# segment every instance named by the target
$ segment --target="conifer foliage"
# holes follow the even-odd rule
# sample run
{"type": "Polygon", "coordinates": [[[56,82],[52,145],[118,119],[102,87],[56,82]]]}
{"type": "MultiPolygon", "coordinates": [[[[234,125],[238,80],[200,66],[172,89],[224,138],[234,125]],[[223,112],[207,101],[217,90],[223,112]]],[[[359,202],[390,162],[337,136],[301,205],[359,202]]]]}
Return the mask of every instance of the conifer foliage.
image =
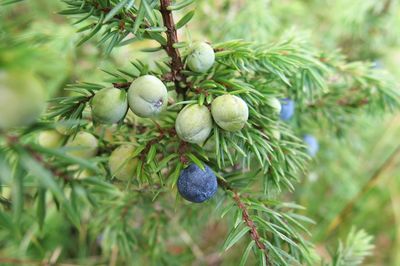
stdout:
{"type": "MultiPolygon", "coordinates": [[[[390,79],[367,63],[349,62],[339,53],[319,51],[304,40],[293,36],[268,44],[234,40],[224,42],[186,39],[177,32],[183,30],[195,14],[195,0],[63,0],[67,9],[59,12],[78,25],[83,36],[78,46],[90,40],[105,47],[106,55],[119,47],[143,40],[152,40],[155,45],[144,49],[155,61],[150,65],[140,60],[133,60],[129,68],[104,70],[104,80],[97,83],[84,82],[68,85],[66,89],[74,95],[50,99],[48,110],[40,119],[21,128],[1,128],[0,168],[1,182],[14,187],[12,201],[4,200],[0,215],[1,225],[7,228],[11,238],[18,242],[32,223],[37,224],[32,234],[40,234],[57,217],[65,216],[82,239],[83,255],[99,254],[90,248],[99,244],[103,260],[117,259],[121,266],[152,261],[156,265],[181,265],[195,258],[206,261],[208,257],[200,256],[195,241],[209,219],[221,220],[229,224],[230,229],[221,248],[224,252],[237,245],[242,248],[241,266],[250,260],[262,265],[293,265],[322,263],[315,255],[313,245],[307,241],[311,220],[304,216],[304,208],[294,203],[281,201],[278,193],[295,190],[298,180],[308,171],[309,149],[303,139],[302,125],[313,123],[326,127],[332,132],[341,132],[357,113],[381,113],[398,107],[399,95],[390,79]],[[172,254],[168,248],[181,235],[189,250],[181,256],[172,254]],[[35,141],[38,135],[51,133],[43,139],[53,141],[35,141]],[[34,216],[25,215],[27,208],[35,208],[34,216]]],[[[354,231],[333,257],[332,265],[358,265],[371,250],[370,237],[362,231],[354,231]]]]}

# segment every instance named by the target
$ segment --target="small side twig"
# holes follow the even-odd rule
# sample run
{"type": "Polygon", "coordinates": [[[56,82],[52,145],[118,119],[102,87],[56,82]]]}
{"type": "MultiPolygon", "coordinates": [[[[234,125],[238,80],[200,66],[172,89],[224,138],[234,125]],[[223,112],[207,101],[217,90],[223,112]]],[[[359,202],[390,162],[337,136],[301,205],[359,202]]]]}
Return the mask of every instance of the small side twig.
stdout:
{"type": "Polygon", "coordinates": [[[253,240],[254,240],[256,245],[258,249],[262,250],[264,252],[267,265],[271,265],[270,262],[267,249],[265,245],[261,240],[258,231],[254,222],[250,217],[247,209],[246,206],[241,200],[239,193],[233,188],[224,180],[222,179],[218,179],[218,182],[221,187],[225,190],[231,191],[233,194],[233,199],[237,205],[238,207],[242,212],[242,218],[245,223],[250,229],[250,235],[253,240]]]}
{"type": "Polygon", "coordinates": [[[53,175],[63,179],[64,181],[68,181],[72,179],[73,178],[66,174],[68,173],[61,171],[52,165],[48,162],[37,152],[30,147],[31,146],[21,144],[20,141],[19,137],[10,135],[5,135],[7,143],[11,146],[17,145],[21,145],[30,155],[36,161],[40,164],[45,168],[50,171],[53,175]]]}

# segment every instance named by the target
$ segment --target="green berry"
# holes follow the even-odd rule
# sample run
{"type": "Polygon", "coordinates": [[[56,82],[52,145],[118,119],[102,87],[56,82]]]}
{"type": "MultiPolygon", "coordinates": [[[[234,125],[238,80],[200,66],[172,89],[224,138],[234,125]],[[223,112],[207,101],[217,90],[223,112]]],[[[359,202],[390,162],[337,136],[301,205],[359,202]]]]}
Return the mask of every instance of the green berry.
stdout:
{"type": "Polygon", "coordinates": [[[152,117],[156,116],[160,113],[166,108],[168,101],[168,94],[167,90],[165,86],[160,79],[154,76],[149,75],[145,75],[140,77],[133,81],[128,91],[128,96],[129,106],[132,111],[137,115],[141,117],[152,117]]]}
{"type": "Polygon", "coordinates": [[[93,176],[93,173],[87,169],[83,169],[83,170],[76,172],[74,176],[75,179],[84,179],[88,177],[93,176]]]}
{"type": "Polygon", "coordinates": [[[92,171],[87,169],[82,169],[78,166],[80,165],[69,165],[67,168],[68,171],[71,172],[72,172],[72,177],[75,179],[84,179],[86,178],[94,175],[92,171]]]}
{"type": "Polygon", "coordinates": [[[215,122],[223,129],[227,131],[237,131],[243,128],[249,116],[248,107],[245,101],[238,97],[233,95],[223,95],[216,98],[212,103],[211,108],[211,112],[215,122]]]}
{"type": "Polygon", "coordinates": [[[187,64],[190,70],[197,72],[204,73],[208,71],[213,65],[215,61],[215,54],[213,48],[208,44],[204,42],[200,42],[193,45],[191,52],[188,56],[187,59],[187,64]]]}
{"type": "Polygon", "coordinates": [[[187,142],[200,144],[204,142],[208,137],[211,131],[212,127],[212,120],[210,112],[206,106],[201,106],[197,104],[192,104],[194,105],[189,105],[182,109],[178,115],[175,124],[175,128],[178,135],[181,139],[187,142]]]}
{"type": "Polygon", "coordinates": [[[67,143],[66,147],[69,149],[67,153],[73,156],[87,159],[92,157],[95,156],[98,150],[98,141],[95,136],[87,132],[82,131],[77,133],[77,134],[72,140],[67,143]]]}
{"type": "Polygon", "coordinates": [[[277,129],[273,129],[271,130],[272,136],[274,139],[279,141],[281,138],[281,134],[279,130],[277,129]]]}
{"type": "Polygon", "coordinates": [[[45,131],[40,132],[38,138],[38,144],[46,148],[60,148],[63,142],[64,136],[57,131],[55,130],[47,130],[45,131]]]}
{"type": "Polygon", "coordinates": [[[100,124],[102,125],[95,125],[94,128],[94,133],[100,138],[111,143],[112,142],[114,141],[114,137],[115,137],[119,136],[115,133],[117,133],[118,125],[114,124],[115,125],[106,125],[100,124]]]}
{"type": "Polygon", "coordinates": [[[134,172],[138,163],[138,159],[131,157],[135,150],[133,145],[122,145],[114,150],[111,154],[109,158],[109,163],[108,161],[110,171],[112,175],[121,180],[128,180],[134,176],[134,172]]]}
{"type": "Polygon", "coordinates": [[[281,107],[281,103],[280,100],[275,97],[271,97],[273,98],[268,98],[267,101],[267,105],[271,107],[274,111],[276,114],[280,114],[282,106],[281,107]]]}
{"type": "Polygon", "coordinates": [[[58,124],[60,125],[56,125],[55,130],[62,135],[63,135],[67,136],[68,135],[72,132],[71,128],[68,127],[64,125],[58,124]]]}
{"type": "Polygon", "coordinates": [[[127,97],[127,93],[123,90],[115,88],[104,88],[95,94],[91,102],[92,114],[93,119],[98,122],[106,124],[111,124],[116,123],[123,119],[128,109],[127,97]]]}
{"type": "Polygon", "coordinates": [[[208,139],[203,145],[202,147],[206,152],[210,152],[210,153],[214,151],[215,151],[216,142],[215,135],[215,134],[209,138],[208,139]]]}
{"type": "Polygon", "coordinates": [[[17,127],[27,126],[34,122],[38,118],[45,108],[45,93],[40,83],[33,74],[27,73],[21,73],[13,71],[0,71],[0,130],[5,130],[17,127]]]}

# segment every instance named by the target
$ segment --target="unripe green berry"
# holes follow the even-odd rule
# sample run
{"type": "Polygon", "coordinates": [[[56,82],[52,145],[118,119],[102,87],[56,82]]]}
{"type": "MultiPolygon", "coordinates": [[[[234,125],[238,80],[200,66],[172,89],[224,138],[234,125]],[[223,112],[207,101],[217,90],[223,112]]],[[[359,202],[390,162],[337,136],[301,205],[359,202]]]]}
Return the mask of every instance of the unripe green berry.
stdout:
{"type": "Polygon", "coordinates": [[[215,148],[216,144],[215,134],[209,138],[208,139],[203,145],[202,147],[206,152],[210,152],[210,153],[214,151],[215,151],[216,147],[215,148]]]}
{"type": "Polygon", "coordinates": [[[111,124],[116,123],[123,119],[128,109],[127,94],[124,90],[122,90],[115,88],[104,88],[95,94],[91,102],[92,114],[93,119],[98,122],[107,124],[111,124]]]}
{"type": "Polygon", "coordinates": [[[137,115],[141,117],[152,117],[156,116],[163,111],[166,107],[168,103],[168,93],[166,88],[162,81],[156,77],[151,75],[146,75],[140,77],[133,81],[128,91],[128,96],[129,106],[132,111],[137,115]]]}
{"type": "Polygon", "coordinates": [[[280,140],[281,138],[281,134],[279,130],[277,129],[272,129],[271,132],[272,133],[272,137],[277,140],[280,140]]]}
{"type": "Polygon", "coordinates": [[[40,132],[40,133],[38,137],[38,144],[46,148],[58,148],[62,145],[64,137],[64,136],[57,131],[55,130],[47,130],[40,132]]]}
{"type": "Polygon", "coordinates": [[[210,112],[206,106],[201,106],[197,104],[192,104],[194,105],[189,105],[182,109],[178,115],[175,124],[175,128],[178,135],[181,139],[187,142],[200,144],[204,142],[208,137],[211,131],[212,127],[212,120],[210,112]]]}
{"type": "Polygon", "coordinates": [[[116,133],[118,127],[119,126],[115,124],[113,125],[98,125],[94,126],[94,133],[102,139],[109,142],[113,142],[115,137],[119,136],[116,133]]]}
{"type": "Polygon", "coordinates": [[[80,165],[69,165],[67,168],[68,171],[73,172],[72,177],[75,179],[84,179],[86,178],[94,175],[92,171],[87,169],[82,169],[78,166],[80,165]]]}
{"type": "Polygon", "coordinates": [[[133,145],[122,145],[114,150],[111,154],[109,158],[109,163],[108,161],[110,171],[112,175],[121,180],[128,180],[134,176],[134,172],[138,163],[138,159],[131,157],[135,150],[133,145]]]}
{"type": "Polygon", "coordinates": [[[187,64],[190,70],[197,72],[204,73],[208,71],[213,65],[215,61],[215,54],[213,48],[208,44],[204,42],[199,42],[201,43],[196,43],[193,45],[191,53],[188,55],[187,60],[187,64]]]}
{"type": "Polygon", "coordinates": [[[245,101],[240,98],[236,96],[227,94],[218,97],[212,102],[211,107],[211,112],[215,122],[223,129],[227,131],[237,131],[243,128],[245,124],[248,119],[249,114],[248,107],[245,101]]]}
{"type": "Polygon", "coordinates": [[[35,78],[33,74],[27,73],[21,73],[13,71],[0,71],[0,130],[6,130],[17,127],[27,126],[35,121],[40,115],[45,108],[45,93],[39,81],[35,78]]]}
{"type": "Polygon", "coordinates": [[[66,135],[65,136],[69,135],[72,131],[72,129],[64,125],[57,125],[55,128],[56,131],[62,135],[66,135]]]}
{"type": "Polygon", "coordinates": [[[281,107],[281,102],[276,97],[272,97],[267,99],[267,103],[270,107],[274,109],[274,111],[276,114],[280,114],[282,106],[281,107]]]}
{"type": "Polygon", "coordinates": [[[75,180],[76,179],[84,179],[88,177],[93,176],[93,174],[90,170],[86,169],[83,170],[78,172],[74,175],[75,180]]]}
{"type": "Polygon", "coordinates": [[[69,148],[68,153],[67,151],[68,154],[73,156],[87,159],[92,157],[95,156],[98,150],[98,141],[95,136],[87,132],[81,131],[82,132],[78,132],[74,139],[73,139],[67,143],[66,147],[69,148]]]}

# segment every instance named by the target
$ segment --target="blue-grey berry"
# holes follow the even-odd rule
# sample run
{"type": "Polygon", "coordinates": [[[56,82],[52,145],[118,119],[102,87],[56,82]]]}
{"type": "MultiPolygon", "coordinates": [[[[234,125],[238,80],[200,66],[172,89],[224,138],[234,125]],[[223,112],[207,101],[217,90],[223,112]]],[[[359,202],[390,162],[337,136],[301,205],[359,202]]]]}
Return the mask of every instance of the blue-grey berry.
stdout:
{"type": "Polygon", "coordinates": [[[380,69],[378,70],[384,69],[384,63],[381,61],[383,60],[377,59],[374,61],[373,60],[372,67],[374,69],[380,69]]]}
{"type": "Polygon", "coordinates": [[[181,196],[187,200],[196,203],[200,203],[205,201],[209,199],[214,196],[217,191],[218,186],[216,177],[214,173],[208,166],[204,164],[205,172],[199,167],[196,164],[192,163],[180,173],[177,184],[178,190],[181,196]]]}
{"type": "Polygon", "coordinates": [[[289,120],[293,115],[294,113],[295,108],[295,104],[294,101],[288,98],[286,98],[279,100],[281,101],[281,105],[280,118],[285,121],[289,120]]]}
{"type": "Polygon", "coordinates": [[[307,146],[307,150],[308,154],[312,157],[315,157],[319,149],[319,146],[318,141],[314,136],[307,134],[305,136],[304,134],[303,140],[307,146]]]}

